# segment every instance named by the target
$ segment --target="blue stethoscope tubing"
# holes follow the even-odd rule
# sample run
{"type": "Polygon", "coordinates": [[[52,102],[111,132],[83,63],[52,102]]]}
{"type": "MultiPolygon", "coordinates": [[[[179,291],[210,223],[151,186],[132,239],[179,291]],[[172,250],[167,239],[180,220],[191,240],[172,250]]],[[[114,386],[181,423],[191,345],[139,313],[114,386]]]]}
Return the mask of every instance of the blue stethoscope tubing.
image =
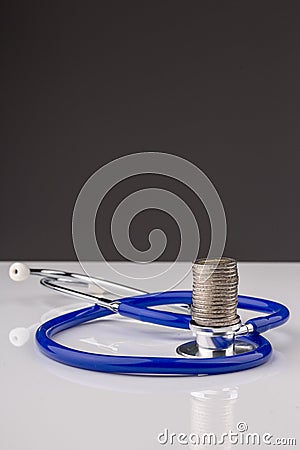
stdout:
{"type": "MultiPolygon", "coordinates": [[[[241,354],[231,356],[212,358],[197,358],[167,357],[108,355],[82,351],[64,346],[52,339],[58,333],[86,322],[105,317],[115,313],[99,305],[91,306],[56,317],[42,324],[36,331],[36,341],[39,348],[44,355],[58,362],[71,366],[83,369],[104,372],[130,374],[183,375],[209,375],[233,372],[252,368],[263,364],[271,357],[272,347],[269,341],[260,334],[270,329],[280,326],[288,320],[289,310],[283,305],[273,301],[252,297],[239,295],[238,300],[238,308],[269,314],[268,315],[247,320],[246,325],[251,324],[254,331],[247,336],[238,338],[247,343],[254,344],[254,349],[241,354]]],[[[147,294],[121,299],[117,312],[123,316],[141,321],[164,326],[183,329],[189,329],[191,315],[155,310],[150,307],[163,305],[182,304],[190,305],[192,301],[192,291],[170,291],[168,292],[147,294]]]]}

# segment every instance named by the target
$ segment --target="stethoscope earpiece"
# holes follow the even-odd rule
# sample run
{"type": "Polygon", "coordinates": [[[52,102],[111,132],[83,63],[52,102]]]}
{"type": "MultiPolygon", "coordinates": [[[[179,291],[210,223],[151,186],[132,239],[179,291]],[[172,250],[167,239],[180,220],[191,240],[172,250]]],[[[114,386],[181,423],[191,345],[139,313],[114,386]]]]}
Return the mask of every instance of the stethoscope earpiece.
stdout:
{"type": "Polygon", "coordinates": [[[14,281],[23,281],[30,277],[30,269],[28,265],[24,263],[17,262],[13,264],[12,264],[9,269],[9,274],[10,278],[14,281]]]}

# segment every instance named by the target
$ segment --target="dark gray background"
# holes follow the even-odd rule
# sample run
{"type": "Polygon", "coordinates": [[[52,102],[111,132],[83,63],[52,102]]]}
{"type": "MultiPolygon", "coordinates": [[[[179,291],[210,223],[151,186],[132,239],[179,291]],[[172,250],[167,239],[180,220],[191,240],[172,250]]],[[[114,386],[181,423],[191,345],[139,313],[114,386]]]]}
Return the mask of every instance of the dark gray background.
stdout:
{"type": "MultiPolygon", "coordinates": [[[[182,156],[195,163],[207,174],[219,192],[225,207],[229,228],[226,254],[241,260],[266,260],[299,261],[299,226],[300,60],[300,3],[288,1],[150,2],[115,2],[105,5],[101,2],[5,2],[1,14],[1,154],[0,179],[1,187],[0,260],[64,260],[75,259],[71,236],[71,214],[79,190],[90,175],[102,165],[122,155],[143,151],[163,151],[182,156]]],[[[138,188],[152,186],[169,188],[180,195],[195,211],[202,231],[203,243],[201,253],[205,254],[209,241],[209,223],[204,209],[187,187],[158,176],[137,176],[116,187],[105,199],[98,213],[97,228],[107,236],[100,245],[108,259],[121,259],[108,236],[111,214],[121,199],[138,188]]],[[[169,245],[162,259],[176,258],[179,234],[175,221],[164,213],[149,211],[135,218],[131,227],[132,242],[140,249],[147,248],[147,235],[152,228],[162,227],[169,236],[169,245]]]]}

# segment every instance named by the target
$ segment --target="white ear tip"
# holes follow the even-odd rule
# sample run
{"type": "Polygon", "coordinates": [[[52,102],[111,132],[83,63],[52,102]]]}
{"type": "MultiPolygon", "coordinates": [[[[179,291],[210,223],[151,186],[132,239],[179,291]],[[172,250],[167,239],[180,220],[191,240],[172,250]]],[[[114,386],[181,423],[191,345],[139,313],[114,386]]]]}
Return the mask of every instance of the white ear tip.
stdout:
{"type": "Polygon", "coordinates": [[[17,262],[17,263],[12,264],[9,269],[9,275],[12,280],[17,281],[22,281],[26,280],[29,276],[30,274],[30,270],[28,266],[26,264],[17,262]]]}

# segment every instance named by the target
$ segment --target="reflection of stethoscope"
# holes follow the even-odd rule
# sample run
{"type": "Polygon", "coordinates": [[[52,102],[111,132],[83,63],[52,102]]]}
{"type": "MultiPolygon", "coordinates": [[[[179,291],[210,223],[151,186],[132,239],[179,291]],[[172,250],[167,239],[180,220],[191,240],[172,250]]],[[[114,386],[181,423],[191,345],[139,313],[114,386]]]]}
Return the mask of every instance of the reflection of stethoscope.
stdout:
{"type": "Polygon", "coordinates": [[[40,326],[36,333],[36,340],[39,348],[47,356],[59,362],[79,368],[97,371],[121,373],[179,375],[227,373],[255,367],[267,361],[271,355],[272,349],[271,345],[260,333],[281,325],[287,321],[290,312],[285,306],[272,301],[244,296],[238,296],[238,307],[267,314],[269,315],[248,320],[245,325],[234,328],[219,327],[213,329],[201,328],[195,331],[203,334],[209,343],[209,347],[219,350],[211,353],[212,357],[202,357],[201,353],[194,352],[198,341],[185,344],[185,353],[180,346],[177,350],[180,354],[189,354],[189,357],[173,357],[131,356],[109,355],[82,351],[67,347],[53,340],[53,336],[65,330],[90,321],[118,313],[123,316],[154,324],[183,329],[190,329],[191,315],[187,313],[192,303],[192,291],[173,291],[151,294],[129,287],[85,275],[45,269],[30,269],[25,264],[15,263],[10,268],[9,274],[14,281],[24,281],[30,274],[41,276],[41,284],[47,287],[85,300],[95,305],[64,314],[47,321],[40,326]],[[107,292],[113,292],[126,297],[115,300],[100,298],[87,292],[81,292],[62,285],[61,283],[76,284],[87,286],[97,285],[107,292]],[[181,312],[171,312],[150,308],[163,305],[182,305],[181,312]]]}

